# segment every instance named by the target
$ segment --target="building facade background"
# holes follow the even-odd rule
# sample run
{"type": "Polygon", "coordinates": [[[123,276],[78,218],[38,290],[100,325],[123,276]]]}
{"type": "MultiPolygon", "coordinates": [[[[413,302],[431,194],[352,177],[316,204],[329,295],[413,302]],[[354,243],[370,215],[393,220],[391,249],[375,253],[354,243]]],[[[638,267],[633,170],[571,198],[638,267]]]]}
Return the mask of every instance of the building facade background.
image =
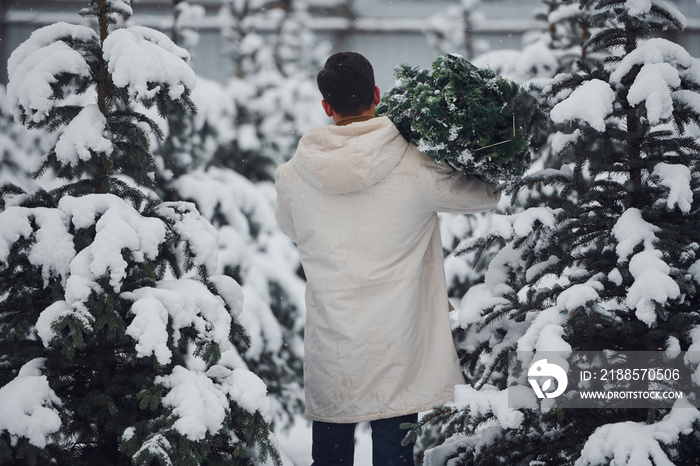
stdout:
{"type": "MultiPolygon", "coordinates": [[[[318,40],[328,44],[328,53],[345,50],[357,51],[367,56],[374,65],[378,84],[385,92],[393,83],[393,68],[402,63],[424,67],[429,65],[438,53],[426,38],[425,31],[443,21],[459,19],[449,17],[462,2],[458,0],[302,0],[308,4],[310,15],[309,24],[316,34],[318,40]]],[[[477,3],[471,16],[470,33],[474,55],[490,50],[505,49],[520,49],[527,34],[545,29],[546,23],[535,19],[535,12],[544,7],[542,0],[482,0],[477,3]]],[[[0,82],[7,83],[6,63],[11,52],[37,28],[58,21],[74,23],[84,21],[78,15],[79,10],[87,5],[85,0],[0,0],[0,82]]],[[[200,76],[223,82],[231,73],[230,64],[222,59],[223,51],[221,7],[223,0],[195,0],[189,3],[202,5],[205,9],[204,17],[182,24],[199,32],[199,41],[192,50],[192,66],[200,76]]],[[[173,0],[132,0],[134,23],[167,31],[173,26],[173,0]]],[[[686,15],[688,26],[684,33],[670,38],[684,46],[694,56],[700,56],[700,3],[696,0],[677,0],[673,3],[686,15]]]]}

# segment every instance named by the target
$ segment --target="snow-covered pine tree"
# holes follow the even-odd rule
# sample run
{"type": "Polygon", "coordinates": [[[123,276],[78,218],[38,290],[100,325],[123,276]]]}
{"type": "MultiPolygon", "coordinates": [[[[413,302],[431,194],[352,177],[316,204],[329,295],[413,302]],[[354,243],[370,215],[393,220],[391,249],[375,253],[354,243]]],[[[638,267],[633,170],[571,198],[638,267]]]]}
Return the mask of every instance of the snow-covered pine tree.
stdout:
{"type": "Polygon", "coordinates": [[[272,180],[277,165],[291,156],[303,131],[319,121],[313,117],[319,112],[308,112],[308,104],[318,101],[314,70],[319,68],[320,55],[328,47],[317,43],[306,23],[308,19],[308,6],[305,0],[286,1],[268,0],[226,0],[220,14],[226,49],[233,66],[233,74],[227,84],[235,101],[235,112],[233,124],[236,134],[235,139],[215,153],[210,163],[216,166],[232,168],[251,181],[272,180]]]}
{"type": "Polygon", "coordinates": [[[273,406],[275,428],[284,428],[303,410],[302,369],[304,306],[304,285],[298,255],[292,242],[280,232],[274,217],[274,188],[271,175],[277,163],[291,157],[297,140],[304,131],[325,118],[318,104],[318,94],[312,74],[319,66],[314,54],[307,53],[318,45],[307,24],[306,2],[232,2],[222,11],[232,27],[226,35],[238,74],[223,86],[201,78],[191,97],[199,109],[198,115],[169,118],[165,141],[157,148],[158,158],[167,169],[158,181],[158,191],[169,197],[191,200],[219,232],[219,273],[233,277],[242,285],[246,298],[243,310],[238,319],[251,338],[249,347],[239,347],[244,363],[266,382],[273,406]],[[256,142],[248,151],[240,150],[252,137],[256,142]],[[241,166],[239,157],[244,157],[251,162],[241,166]]]}
{"type": "MultiPolygon", "coordinates": [[[[589,52],[606,54],[605,61],[593,67],[579,61],[579,70],[557,76],[545,90],[557,132],[551,140],[552,151],[573,160],[557,169],[549,168],[532,174],[520,183],[521,189],[531,189],[540,182],[559,192],[543,206],[540,198],[512,215],[494,215],[487,236],[472,241],[467,248],[481,250],[494,240],[507,242],[490,263],[483,285],[472,287],[464,298],[457,318],[466,335],[459,350],[470,385],[457,387],[455,405],[433,412],[430,422],[441,426],[451,439],[426,453],[426,465],[458,464],[577,465],[695,464],[700,450],[700,411],[682,399],[671,409],[560,409],[549,400],[537,401],[522,369],[540,351],[570,352],[587,350],[660,351],[671,355],[700,349],[700,320],[697,290],[700,280],[698,263],[700,179],[697,174],[700,157],[700,61],[676,44],[657,36],[666,30],[682,30],[686,20],[668,1],[580,0],[580,9],[590,8],[591,36],[584,46],[589,52]],[[525,355],[520,368],[508,365],[506,355],[511,350],[525,355]],[[513,404],[509,405],[508,394],[520,393],[513,404]]],[[[699,361],[690,358],[684,361],[694,372],[699,361]]]]}
{"type": "MultiPolygon", "coordinates": [[[[497,73],[513,80],[523,86],[536,101],[538,107],[546,107],[547,103],[542,91],[555,75],[578,71],[578,61],[581,60],[593,67],[603,59],[600,53],[587,53],[583,45],[590,35],[592,26],[588,22],[589,8],[582,9],[566,0],[544,0],[534,16],[547,22],[548,26],[543,32],[531,33],[524,37],[522,50],[496,50],[484,53],[473,61],[476,66],[493,69],[497,73]]],[[[553,154],[550,140],[556,132],[549,118],[540,118],[534,125],[530,147],[532,162],[529,172],[536,172],[545,168],[559,167],[569,160],[560,153],[553,154]]],[[[465,291],[473,284],[482,280],[485,267],[493,253],[480,250],[478,255],[472,253],[456,258],[450,255],[446,260],[455,277],[454,284],[460,283],[459,290],[465,291]]],[[[560,200],[560,191],[547,186],[537,185],[521,195],[519,189],[514,190],[500,205],[496,211],[503,214],[519,210],[522,205],[546,205],[552,195],[560,200]]],[[[490,213],[478,216],[470,216],[468,221],[453,215],[443,217],[445,236],[452,232],[450,252],[460,249],[458,242],[472,238],[477,231],[483,233],[484,229],[479,227],[490,213]],[[467,223],[472,223],[473,227],[467,229],[467,223]]],[[[460,297],[465,293],[457,294],[451,291],[451,296],[460,297]]],[[[497,242],[496,247],[502,246],[502,242],[497,242]]]]}
{"type": "MultiPolygon", "coordinates": [[[[191,168],[203,164],[208,158],[207,149],[211,147],[216,136],[216,128],[211,126],[206,112],[204,118],[195,113],[177,111],[176,104],[169,104],[174,107],[168,110],[166,120],[163,129],[164,134],[162,138],[155,138],[155,159],[160,169],[156,173],[156,190],[161,197],[166,200],[177,197],[175,193],[167,192],[167,185],[173,178],[188,172],[191,168]]],[[[170,33],[173,43],[187,50],[195,46],[199,39],[197,32],[182,25],[188,21],[199,19],[204,16],[205,10],[201,5],[193,4],[183,0],[173,0],[173,19],[170,33]]],[[[192,92],[192,97],[193,102],[198,95],[220,91],[217,87],[212,88],[208,80],[197,76],[197,86],[192,92]]]]}
{"type": "MultiPolygon", "coordinates": [[[[549,23],[546,31],[534,31],[523,36],[523,49],[499,49],[478,54],[470,61],[477,67],[491,69],[497,74],[518,83],[539,102],[541,89],[556,74],[571,71],[577,60],[582,58],[582,45],[590,30],[585,18],[588,12],[580,10],[577,6],[557,0],[543,0],[542,5],[535,12],[535,17],[549,23]]],[[[481,281],[490,254],[481,255],[482,259],[474,263],[473,253],[456,259],[451,253],[457,249],[462,241],[484,232],[484,223],[490,214],[469,216],[448,214],[442,214],[440,220],[446,259],[446,266],[450,297],[458,300],[472,284],[481,281]]],[[[467,21],[454,14],[456,9],[464,10],[464,15],[474,15],[478,10],[479,2],[465,0],[460,7],[449,7],[444,14],[437,15],[433,25],[439,32],[429,30],[425,33],[440,53],[457,53],[470,55],[464,44],[464,31],[469,28],[467,21]]],[[[551,132],[546,119],[540,119],[532,133],[531,155],[532,161],[531,171],[549,164],[549,145],[544,142],[551,132]]],[[[504,213],[511,209],[504,200],[496,211],[504,213]]],[[[511,201],[516,209],[520,200],[511,201]]]]}
{"type": "MultiPolygon", "coordinates": [[[[576,62],[583,58],[583,44],[589,34],[589,26],[586,20],[587,10],[580,10],[576,4],[564,3],[560,0],[543,0],[542,5],[535,10],[534,17],[548,23],[546,30],[530,32],[524,36],[522,49],[502,49],[484,52],[473,59],[472,63],[481,68],[488,68],[503,76],[520,84],[536,100],[538,107],[546,106],[541,91],[557,73],[569,73],[576,69],[576,62]]],[[[492,212],[503,214],[515,212],[527,201],[530,205],[546,204],[549,196],[560,196],[560,191],[547,186],[538,186],[520,195],[506,195],[495,211],[477,215],[441,214],[440,221],[449,297],[456,305],[471,287],[483,281],[486,269],[491,259],[504,243],[497,240],[488,248],[482,248],[457,255],[453,252],[462,250],[464,242],[486,233],[492,212]]],[[[552,156],[548,139],[552,134],[552,124],[544,115],[534,125],[530,148],[532,164],[528,172],[535,172],[562,163],[561,155],[552,156]]],[[[435,428],[423,428],[417,441],[421,448],[416,460],[422,461],[422,452],[444,441],[444,436],[435,428]]],[[[456,342],[463,340],[465,331],[455,324],[454,335],[456,342]]],[[[444,37],[455,37],[461,35],[459,31],[444,31],[444,37]]],[[[588,55],[587,61],[596,60],[598,55],[588,55]]],[[[456,23],[451,26],[463,29],[462,24],[456,23]]],[[[451,22],[443,22],[443,28],[450,26],[451,22]]],[[[445,52],[451,52],[451,48],[440,48],[445,52]]],[[[454,51],[464,50],[456,46],[454,51]]],[[[450,43],[444,40],[443,46],[450,43]]]]}
{"type": "Polygon", "coordinates": [[[235,319],[244,304],[241,288],[232,278],[216,274],[217,247],[215,230],[189,202],[162,202],[148,192],[156,167],[149,146],[149,131],[160,133],[158,126],[141,109],[152,106],[165,113],[176,102],[183,109],[194,110],[188,94],[196,79],[186,62],[188,55],[161,32],[138,26],[115,28],[117,21],[132,14],[129,0],[92,0],[80,14],[97,19],[98,30],[60,22],[35,31],[10,57],[8,95],[16,117],[27,126],[61,132],[56,143],[44,158],[44,165],[70,181],[54,190],[23,193],[17,188],[4,192],[0,223],[0,464],[252,464],[267,459],[279,464],[282,460],[268,429],[271,415],[264,384],[254,373],[240,367],[240,356],[231,341],[245,340],[246,334],[235,319]]]}

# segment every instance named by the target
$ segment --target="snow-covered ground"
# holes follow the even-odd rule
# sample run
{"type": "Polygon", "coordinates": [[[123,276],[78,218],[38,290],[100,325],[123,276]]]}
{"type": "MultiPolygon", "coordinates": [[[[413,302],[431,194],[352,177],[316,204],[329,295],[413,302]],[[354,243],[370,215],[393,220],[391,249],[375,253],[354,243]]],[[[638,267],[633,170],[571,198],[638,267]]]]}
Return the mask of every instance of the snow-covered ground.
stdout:
{"type": "MultiPolygon", "coordinates": [[[[293,427],[284,432],[280,432],[276,434],[280,443],[289,459],[293,462],[294,466],[307,466],[311,464],[311,440],[312,438],[310,422],[300,418],[293,427]]],[[[366,466],[371,464],[371,435],[368,423],[360,423],[356,429],[356,445],[354,466],[366,466]]]]}

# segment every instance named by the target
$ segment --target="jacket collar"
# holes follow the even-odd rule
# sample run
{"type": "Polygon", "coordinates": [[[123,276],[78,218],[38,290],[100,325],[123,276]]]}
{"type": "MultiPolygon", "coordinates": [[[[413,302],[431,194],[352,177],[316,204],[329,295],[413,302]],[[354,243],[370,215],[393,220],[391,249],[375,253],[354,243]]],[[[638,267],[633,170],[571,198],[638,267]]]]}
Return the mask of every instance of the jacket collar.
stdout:
{"type": "Polygon", "coordinates": [[[344,126],[357,122],[361,122],[369,120],[376,117],[369,115],[361,115],[359,116],[350,116],[342,119],[335,123],[336,126],[344,126]]]}

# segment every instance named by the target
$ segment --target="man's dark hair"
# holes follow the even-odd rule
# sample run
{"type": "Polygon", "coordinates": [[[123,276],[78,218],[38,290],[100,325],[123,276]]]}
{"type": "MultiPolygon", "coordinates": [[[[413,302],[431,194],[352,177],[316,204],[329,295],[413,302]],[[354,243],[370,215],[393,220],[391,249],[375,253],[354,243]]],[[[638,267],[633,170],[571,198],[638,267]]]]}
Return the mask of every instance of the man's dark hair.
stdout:
{"type": "Polygon", "coordinates": [[[353,52],[340,52],[329,57],[324,66],[317,76],[317,84],[324,99],[336,113],[342,116],[358,115],[369,109],[373,103],[375,83],[372,65],[364,56],[353,52]]]}

